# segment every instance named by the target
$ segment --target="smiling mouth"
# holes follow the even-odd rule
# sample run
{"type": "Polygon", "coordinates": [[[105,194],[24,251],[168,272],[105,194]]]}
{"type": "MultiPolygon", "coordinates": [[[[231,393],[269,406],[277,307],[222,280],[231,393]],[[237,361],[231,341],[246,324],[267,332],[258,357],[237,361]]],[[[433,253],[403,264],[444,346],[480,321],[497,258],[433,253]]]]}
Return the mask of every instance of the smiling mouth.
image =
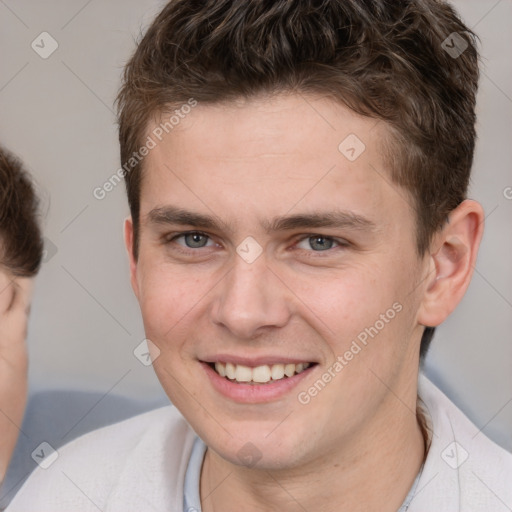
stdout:
{"type": "Polygon", "coordinates": [[[300,363],[296,364],[290,363],[283,363],[253,367],[229,363],[217,362],[215,363],[208,363],[211,368],[220,376],[232,382],[256,385],[267,384],[289,378],[301,373],[317,363],[300,363]]]}

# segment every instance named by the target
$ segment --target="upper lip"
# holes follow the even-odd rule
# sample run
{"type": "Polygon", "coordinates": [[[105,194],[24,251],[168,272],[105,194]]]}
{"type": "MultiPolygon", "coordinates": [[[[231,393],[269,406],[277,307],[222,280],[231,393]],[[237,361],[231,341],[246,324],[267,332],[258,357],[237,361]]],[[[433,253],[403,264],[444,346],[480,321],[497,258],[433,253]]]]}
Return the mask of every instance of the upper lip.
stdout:
{"type": "Polygon", "coordinates": [[[315,363],[312,359],[292,357],[288,355],[278,356],[280,355],[273,355],[253,357],[241,356],[226,354],[218,354],[199,359],[203,362],[208,363],[214,363],[218,362],[227,363],[231,363],[237,365],[242,365],[250,367],[256,367],[265,365],[284,364],[298,364],[315,363]]]}

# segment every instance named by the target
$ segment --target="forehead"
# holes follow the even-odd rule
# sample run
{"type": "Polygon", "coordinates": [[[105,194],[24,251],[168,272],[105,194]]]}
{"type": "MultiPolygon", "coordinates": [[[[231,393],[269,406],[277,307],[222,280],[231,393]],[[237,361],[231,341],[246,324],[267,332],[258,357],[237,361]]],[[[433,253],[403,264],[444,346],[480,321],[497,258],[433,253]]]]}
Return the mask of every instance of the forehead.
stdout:
{"type": "Polygon", "coordinates": [[[141,195],[141,215],[147,214],[151,209],[168,204],[180,207],[192,207],[211,214],[239,217],[242,212],[260,219],[281,214],[294,208],[302,210],[336,207],[352,211],[397,207],[397,199],[403,202],[397,187],[391,183],[384,156],[384,141],[389,135],[385,124],[356,114],[344,106],[329,99],[291,95],[282,95],[223,104],[207,105],[199,104],[170,129],[156,137],[162,130],[168,114],[148,128],[148,136],[155,139],[155,146],[145,159],[141,195]]]}

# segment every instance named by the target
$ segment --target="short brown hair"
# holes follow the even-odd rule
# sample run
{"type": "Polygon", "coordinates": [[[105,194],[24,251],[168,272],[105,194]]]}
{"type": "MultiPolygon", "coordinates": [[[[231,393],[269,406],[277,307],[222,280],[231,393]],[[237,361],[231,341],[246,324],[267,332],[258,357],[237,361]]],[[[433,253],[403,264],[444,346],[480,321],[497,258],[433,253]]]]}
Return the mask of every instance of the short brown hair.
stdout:
{"type": "MultiPolygon", "coordinates": [[[[428,250],[432,236],[445,222],[449,213],[466,198],[475,141],[475,101],[479,71],[475,37],[446,2],[432,0],[172,0],[160,13],[147,31],[125,69],[123,84],[118,97],[121,162],[128,162],[142,145],[151,120],[193,99],[201,103],[219,103],[266,93],[293,92],[326,95],[346,105],[357,113],[387,122],[391,135],[387,150],[392,180],[408,191],[416,213],[418,251],[421,256],[428,250]]],[[[129,203],[134,227],[134,257],[138,252],[140,195],[143,161],[134,163],[125,176],[129,203]]],[[[422,355],[426,350],[434,329],[426,328],[422,344],[422,355]]]]}
{"type": "Polygon", "coordinates": [[[31,180],[18,159],[0,147],[0,265],[16,276],[30,277],[36,274],[40,266],[43,252],[43,243],[38,222],[38,201],[31,180]]]}

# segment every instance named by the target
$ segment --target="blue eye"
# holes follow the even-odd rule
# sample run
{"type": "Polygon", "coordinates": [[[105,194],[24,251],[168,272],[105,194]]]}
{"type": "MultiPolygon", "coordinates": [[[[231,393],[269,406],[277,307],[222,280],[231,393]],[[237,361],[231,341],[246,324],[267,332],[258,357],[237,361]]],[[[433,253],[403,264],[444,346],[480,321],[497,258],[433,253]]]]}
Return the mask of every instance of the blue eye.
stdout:
{"type": "Polygon", "coordinates": [[[314,235],[301,240],[297,245],[298,248],[308,250],[312,250],[316,252],[326,251],[340,244],[333,239],[333,238],[320,235],[314,235]]]}
{"type": "Polygon", "coordinates": [[[190,232],[175,237],[171,240],[176,242],[180,245],[182,245],[188,248],[195,249],[205,247],[212,244],[207,243],[212,241],[210,239],[207,235],[199,232],[190,232]],[[178,242],[182,239],[184,243],[178,242]]]}

